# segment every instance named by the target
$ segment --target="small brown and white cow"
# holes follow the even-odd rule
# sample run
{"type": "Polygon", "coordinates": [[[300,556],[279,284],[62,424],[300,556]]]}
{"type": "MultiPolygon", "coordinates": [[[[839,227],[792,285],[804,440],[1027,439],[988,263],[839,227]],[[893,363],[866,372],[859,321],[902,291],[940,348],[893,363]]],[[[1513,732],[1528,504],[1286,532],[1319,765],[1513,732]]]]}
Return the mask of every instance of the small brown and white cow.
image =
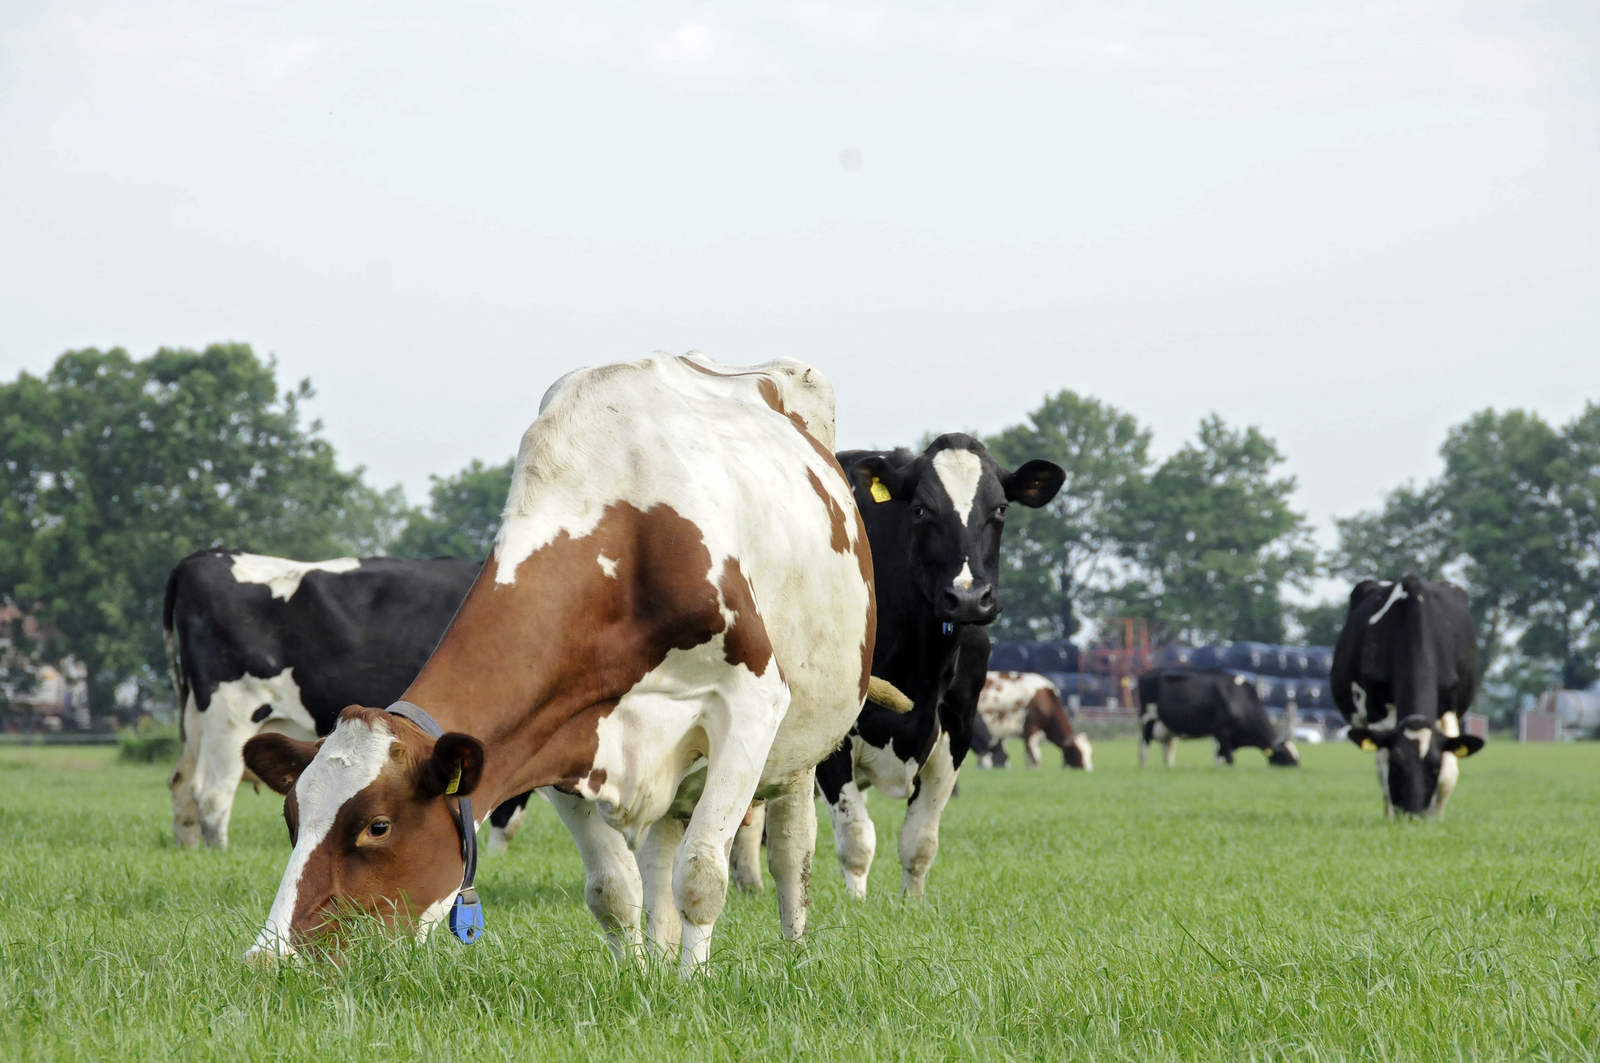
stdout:
{"type": "Polygon", "coordinates": [[[979,697],[978,712],[983,728],[974,731],[973,750],[981,767],[1007,766],[1003,744],[1008,738],[1023,737],[1028,767],[1040,766],[1042,745],[1046,739],[1063,751],[1063,766],[1093,771],[1092,746],[1086,735],[1075,731],[1056,685],[1040,674],[990,671],[979,697]]]}
{"type": "Polygon", "coordinates": [[[407,719],[373,708],[350,707],[321,744],[265,734],[246,745],[246,761],[260,778],[283,794],[294,850],[252,957],[284,955],[337,931],[340,910],[363,911],[422,934],[446,916],[460,888],[464,864],[451,794],[472,795],[484,811],[530,788],[543,787],[580,848],[587,874],[585,899],[620,955],[641,943],[641,913],[651,939],[689,970],[704,961],[727,892],[729,847],[754,798],[766,800],[769,853],[785,936],[803,934],[815,832],[814,766],[839,745],[867,697],[876,627],[871,555],[849,485],[833,456],[833,392],[820,372],[790,359],[747,368],[724,367],[691,353],[569,373],[552,387],[519,449],[511,492],[493,552],[434,653],[403,697],[444,729],[437,741],[407,719]]]}

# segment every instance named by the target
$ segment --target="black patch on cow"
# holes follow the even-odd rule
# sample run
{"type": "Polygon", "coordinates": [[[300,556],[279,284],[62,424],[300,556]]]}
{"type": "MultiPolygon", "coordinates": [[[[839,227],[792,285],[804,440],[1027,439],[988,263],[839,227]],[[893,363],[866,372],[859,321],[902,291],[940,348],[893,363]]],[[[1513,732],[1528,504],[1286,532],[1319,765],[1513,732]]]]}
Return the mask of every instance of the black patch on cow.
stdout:
{"type": "Polygon", "coordinates": [[[1257,748],[1274,753],[1272,763],[1286,767],[1296,762],[1283,745],[1253,683],[1236,676],[1172,668],[1147,671],[1138,678],[1141,715],[1147,715],[1152,704],[1156,706],[1155,718],[1142,721],[1143,741],[1152,742],[1157,721],[1178,738],[1215,738],[1219,756],[1231,765],[1236,748],[1257,748]]]}
{"type": "Polygon", "coordinates": [[[266,720],[271,714],[271,704],[263,704],[253,711],[251,718],[252,722],[260,723],[266,720]]]}

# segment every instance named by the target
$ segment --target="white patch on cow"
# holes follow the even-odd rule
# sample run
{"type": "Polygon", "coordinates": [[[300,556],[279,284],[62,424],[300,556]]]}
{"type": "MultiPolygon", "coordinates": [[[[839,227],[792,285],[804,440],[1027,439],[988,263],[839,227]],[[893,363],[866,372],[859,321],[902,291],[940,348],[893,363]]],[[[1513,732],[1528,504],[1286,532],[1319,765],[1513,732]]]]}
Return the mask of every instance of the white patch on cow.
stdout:
{"type": "Polygon", "coordinates": [[[233,557],[231,573],[239,583],[262,584],[268,585],[272,597],[287,600],[295,594],[304,576],[313,571],[344,573],[358,569],[362,563],[357,558],[347,557],[317,562],[308,562],[268,556],[243,553],[233,557]]]}
{"type": "Polygon", "coordinates": [[[385,723],[342,719],[296,782],[295,791],[299,814],[299,830],[295,845],[264,928],[245,957],[248,961],[264,954],[293,955],[295,951],[289,937],[301,877],[313,853],[322,844],[344,804],[375,781],[388,761],[390,746],[398,740],[385,723]]]}
{"type": "Polygon", "coordinates": [[[1454,753],[1447,751],[1441,755],[1441,763],[1433,805],[1434,814],[1441,817],[1445,807],[1458,783],[1460,773],[1458,757],[1454,753]]]}
{"type": "Polygon", "coordinates": [[[1234,681],[1236,685],[1240,685],[1245,684],[1246,680],[1245,676],[1241,674],[1234,677],[1234,681]]]}
{"type": "Polygon", "coordinates": [[[953,588],[965,590],[970,588],[974,581],[974,577],[967,559],[964,559],[962,567],[960,571],[952,581],[953,588]]]}
{"type": "Polygon", "coordinates": [[[1055,684],[1038,673],[1014,673],[990,672],[979,697],[977,710],[993,737],[999,741],[1022,736],[1028,705],[1041,690],[1049,689],[1060,693],[1055,684]]]}
{"type": "Polygon", "coordinates": [[[1377,624],[1395,603],[1408,597],[1402,584],[1397,582],[1382,608],[1369,619],[1369,626],[1377,624]]]}
{"type": "Polygon", "coordinates": [[[1158,717],[1158,702],[1152,701],[1146,705],[1145,709],[1141,717],[1141,723],[1148,722],[1158,717]]]}
{"type": "Polygon", "coordinates": [[[1432,728],[1408,729],[1402,732],[1405,738],[1417,744],[1419,756],[1423,758],[1427,757],[1431,744],[1432,728]]]}
{"type": "Polygon", "coordinates": [[[443,898],[430,905],[419,915],[415,933],[418,942],[425,942],[428,936],[435,927],[446,919],[454,904],[456,898],[460,892],[458,888],[453,890],[443,898]]]}
{"type": "Polygon", "coordinates": [[[604,575],[608,578],[614,579],[617,578],[618,560],[610,558],[602,553],[597,556],[598,563],[604,575]]]}
{"type": "Polygon", "coordinates": [[[1079,749],[1083,763],[1083,770],[1088,772],[1093,770],[1093,752],[1092,745],[1087,736],[1081,733],[1075,733],[1071,740],[1079,749]]]}
{"type": "MultiPolygon", "coordinates": [[[[247,740],[264,731],[276,731],[301,739],[315,739],[315,724],[304,704],[291,667],[265,679],[248,675],[216,684],[205,711],[199,711],[196,692],[191,692],[184,719],[186,776],[174,788],[175,817],[180,806],[194,808],[200,837],[209,848],[227,848],[230,814],[244,769],[242,751],[247,740]],[[253,718],[263,705],[268,706],[268,715],[260,722],[253,718]],[[187,791],[179,795],[179,786],[187,791]]],[[[179,823],[180,845],[190,840],[192,828],[179,823]]]]}
{"type": "Polygon", "coordinates": [[[1038,766],[1041,762],[1042,748],[1045,738],[1043,731],[1037,731],[1027,738],[1027,760],[1030,766],[1038,766]]]}
{"type": "Polygon", "coordinates": [[[937,453],[932,460],[933,467],[954,507],[956,514],[961,517],[964,523],[970,524],[974,504],[983,473],[982,460],[974,453],[965,449],[950,448],[937,453]]]}
{"type": "Polygon", "coordinates": [[[1446,737],[1455,738],[1461,735],[1457,714],[1452,711],[1446,711],[1440,715],[1439,725],[1441,731],[1446,737]]]}

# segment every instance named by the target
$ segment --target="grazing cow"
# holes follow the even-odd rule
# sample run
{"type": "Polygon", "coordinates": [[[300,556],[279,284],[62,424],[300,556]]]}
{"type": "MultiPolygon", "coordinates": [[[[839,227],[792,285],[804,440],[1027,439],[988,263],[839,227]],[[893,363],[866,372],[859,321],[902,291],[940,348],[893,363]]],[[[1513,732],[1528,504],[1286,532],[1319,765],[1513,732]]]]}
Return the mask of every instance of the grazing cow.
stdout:
{"type": "Polygon", "coordinates": [[[788,358],[751,368],[725,367],[695,355],[656,357],[568,374],[550,389],[520,447],[506,511],[492,554],[435,652],[392,711],[350,706],[320,747],[278,735],[257,736],[245,749],[252,771],[283,794],[295,848],[251,958],[280,956],[339,932],[339,911],[361,910],[422,934],[444,919],[466,940],[453,914],[472,904],[463,799],[486,798],[483,808],[541,786],[577,842],[587,873],[585,898],[620,957],[640,943],[641,910],[651,939],[691,970],[708,957],[712,929],[725,904],[729,847],[754,798],[766,800],[769,851],[785,936],[802,935],[815,836],[814,765],[840,744],[868,692],[875,631],[871,554],[849,487],[833,455],[833,393],[822,374],[788,358]]]}
{"type": "Polygon", "coordinates": [[[1171,668],[1147,671],[1140,676],[1141,727],[1139,765],[1145,768],[1150,741],[1163,741],[1166,767],[1174,767],[1177,739],[1212,737],[1216,744],[1216,762],[1232,765],[1234,749],[1249,747],[1262,749],[1271,765],[1286,767],[1298,766],[1300,757],[1291,739],[1280,740],[1254,684],[1244,676],[1196,672],[1183,669],[1171,668]]]}
{"type": "Polygon", "coordinates": [[[1347,619],[1335,649],[1329,684],[1336,704],[1350,726],[1349,739],[1374,754],[1386,816],[1392,818],[1396,808],[1413,815],[1429,812],[1440,817],[1460,777],[1457,760],[1483,748],[1483,739],[1461,733],[1460,722],[1472,704],[1478,679],[1478,651],[1466,593],[1451,583],[1425,581],[1409,572],[1400,581],[1362,581],[1352,591],[1347,619]]]}
{"type": "Polygon", "coordinates": [[[1046,739],[1063,751],[1063,766],[1092,770],[1092,747],[1087,736],[1075,731],[1056,685],[1040,674],[990,671],[980,694],[972,747],[981,768],[1008,766],[1003,742],[1010,738],[1021,736],[1024,740],[1028,767],[1040,766],[1042,744],[1046,739]]]}
{"type": "Polygon", "coordinates": [[[390,702],[406,689],[434,648],[479,571],[480,564],[453,559],[346,558],[308,562],[223,550],[206,550],[183,559],[168,576],[162,622],[172,679],[182,713],[183,754],[170,780],[176,843],[181,847],[227,848],[230,814],[245,767],[242,752],[246,741],[262,731],[280,731],[308,738],[329,733],[345,705],[369,701],[390,702]]]}
{"type": "Polygon", "coordinates": [[[903,893],[920,897],[937,850],[939,821],[969,747],[978,698],[986,677],[990,640],[985,626],[999,616],[999,545],[1008,502],[1037,508],[1051,501],[1064,481],[1064,470],[1048,461],[1030,460],[1012,473],[1001,467],[978,440],[960,433],[937,438],[924,453],[851,451],[839,454],[839,461],[852,477],[876,568],[880,626],[871,675],[893,685],[913,702],[911,712],[902,715],[878,704],[866,705],[844,745],[818,767],[818,784],[832,815],[838,856],[850,895],[863,899],[877,840],[862,791],[870,785],[909,804],[899,837],[903,893]]]}

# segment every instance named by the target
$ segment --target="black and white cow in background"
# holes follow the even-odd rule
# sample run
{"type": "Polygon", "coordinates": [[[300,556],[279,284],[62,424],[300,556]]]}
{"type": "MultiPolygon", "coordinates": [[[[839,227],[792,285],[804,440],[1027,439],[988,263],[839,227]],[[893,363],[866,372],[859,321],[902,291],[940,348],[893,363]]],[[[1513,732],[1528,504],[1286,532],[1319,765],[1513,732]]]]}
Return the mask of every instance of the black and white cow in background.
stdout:
{"type": "Polygon", "coordinates": [[[1041,674],[990,671],[980,694],[971,747],[982,768],[1009,766],[1004,741],[1016,737],[1023,738],[1027,765],[1032,768],[1040,766],[1043,741],[1048,740],[1063,752],[1063,766],[1093,771],[1092,746],[1087,736],[1075,730],[1055,684],[1041,674]]]}
{"type": "Polygon", "coordinates": [[[986,626],[999,615],[999,547],[1007,504],[1014,502],[1036,508],[1049,503],[1066,478],[1061,467],[1035,458],[1012,472],[1001,467],[978,440],[960,433],[938,437],[921,456],[907,452],[842,451],[837,458],[853,484],[872,550],[878,613],[872,677],[890,683],[913,702],[912,710],[902,714],[872,702],[866,705],[841,748],[817,766],[817,781],[832,816],[839,859],[850,895],[864,899],[877,840],[862,791],[869,785],[909,803],[899,838],[903,893],[920,897],[938,847],[939,821],[969,747],[978,698],[985,681],[990,644],[986,626]]]}
{"type": "Polygon", "coordinates": [[[1216,741],[1216,762],[1232,765],[1234,750],[1243,747],[1259,748],[1267,755],[1269,765],[1299,766],[1298,752],[1291,740],[1280,740],[1255,685],[1242,675],[1204,673],[1175,668],[1147,670],[1139,679],[1141,719],[1139,766],[1145,767],[1151,741],[1163,741],[1165,765],[1174,767],[1177,739],[1211,737],[1216,741]]]}
{"type": "Polygon", "coordinates": [[[1335,703],[1350,725],[1349,739],[1374,754],[1386,815],[1392,818],[1396,808],[1413,815],[1428,812],[1441,816],[1459,778],[1458,759],[1482,749],[1483,739],[1461,733],[1461,721],[1473,702],[1478,678],[1478,650],[1467,597],[1463,589],[1446,582],[1430,582],[1408,573],[1398,581],[1362,581],[1352,590],[1347,620],[1335,649],[1330,684],[1335,703]]]}
{"type": "Polygon", "coordinates": [[[430,655],[480,570],[480,563],[452,559],[341,558],[313,563],[234,551],[208,550],[184,558],[169,575],[163,610],[163,625],[171,675],[181,708],[184,751],[170,782],[176,842],[183,847],[226,848],[232,806],[245,769],[242,751],[246,740],[263,731],[278,731],[306,739],[329,733],[348,704],[384,705],[398,699],[430,655]]]}

